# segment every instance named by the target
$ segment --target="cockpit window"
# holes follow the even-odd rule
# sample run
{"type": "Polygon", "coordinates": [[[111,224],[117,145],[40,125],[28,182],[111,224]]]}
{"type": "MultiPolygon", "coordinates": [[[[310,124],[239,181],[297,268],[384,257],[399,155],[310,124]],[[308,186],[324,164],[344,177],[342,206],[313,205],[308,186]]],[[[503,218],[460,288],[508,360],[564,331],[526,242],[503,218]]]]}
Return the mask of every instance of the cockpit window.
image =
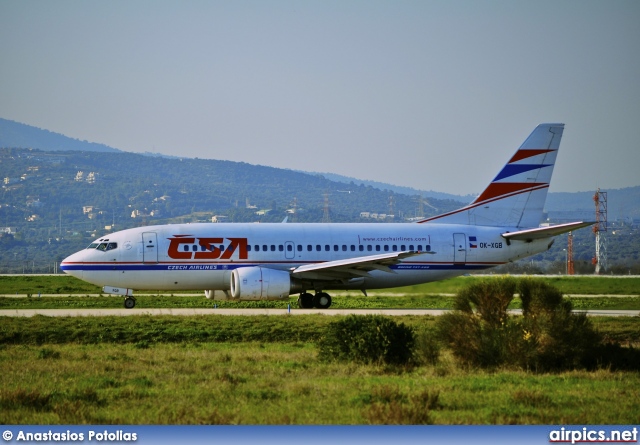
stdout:
{"type": "Polygon", "coordinates": [[[106,251],[116,249],[117,247],[117,243],[109,243],[109,239],[108,238],[104,238],[97,240],[98,241],[90,244],[87,248],[88,249],[97,249],[102,251],[106,251]]]}
{"type": "Polygon", "coordinates": [[[117,248],[117,243],[113,242],[107,243],[104,243],[104,242],[97,245],[96,249],[102,251],[107,251],[112,250],[117,248]]]}

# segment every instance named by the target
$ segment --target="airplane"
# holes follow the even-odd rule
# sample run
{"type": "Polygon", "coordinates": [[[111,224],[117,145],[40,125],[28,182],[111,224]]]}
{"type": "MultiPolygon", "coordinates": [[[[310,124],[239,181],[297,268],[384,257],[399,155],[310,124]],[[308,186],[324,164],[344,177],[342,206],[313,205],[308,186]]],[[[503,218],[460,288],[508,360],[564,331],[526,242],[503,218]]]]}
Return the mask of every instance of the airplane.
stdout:
{"type": "Polygon", "coordinates": [[[367,290],[405,286],[440,280],[494,267],[548,250],[554,242],[554,236],[594,224],[583,221],[540,227],[544,205],[565,124],[539,124],[485,189],[473,202],[457,210],[409,223],[207,223],[156,225],[123,230],[98,238],[85,249],[69,256],[60,265],[65,273],[102,287],[104,293],[124,296],[124,307],[135,307],[134,290],[161,290],[165,291],[204,290],[206,298],[220,300],[288,300],[292,294],[298,294],[298,307],[325,309],[331,306],[332,300],[327,290],[360,290],[367,296],[367,290]]]}

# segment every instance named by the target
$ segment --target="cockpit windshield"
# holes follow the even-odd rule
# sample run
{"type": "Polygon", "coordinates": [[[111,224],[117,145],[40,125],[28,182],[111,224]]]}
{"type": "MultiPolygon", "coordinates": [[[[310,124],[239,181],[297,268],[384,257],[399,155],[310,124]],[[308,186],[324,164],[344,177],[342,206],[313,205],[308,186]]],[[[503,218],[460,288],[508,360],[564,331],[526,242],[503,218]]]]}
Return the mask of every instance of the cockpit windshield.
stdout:
{"type": "Polygon", "coordinates": [[[87,248],[88,249],[94,249],[102,251],[108,251],[116,249],[118,247],[116,242],[109,242],[109,239],[101,239],[96,242],[90,244],[87,248]]]}

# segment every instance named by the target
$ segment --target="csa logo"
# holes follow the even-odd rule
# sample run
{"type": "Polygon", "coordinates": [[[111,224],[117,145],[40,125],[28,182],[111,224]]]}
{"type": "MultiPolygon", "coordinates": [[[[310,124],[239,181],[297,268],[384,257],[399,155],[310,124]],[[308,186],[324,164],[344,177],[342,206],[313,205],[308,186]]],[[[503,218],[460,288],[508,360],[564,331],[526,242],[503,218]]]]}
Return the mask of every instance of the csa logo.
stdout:
{"type": "Polygon", "coordinates": [[[200,259],[204,260],[217,259],[230,259],[237,250],[238,254],[238,259],[248,259],[248,245],[247,238],[197,238],[191,235],[175,235],[170,239],[170,244],[168,250],[168,257],[175,259],[200,259]],[[192,251],[184,247],[195,244],[201,248],[196,251],[192,251]],[[222,251],[219,246],[223,244],[225,239],[230,242],[222,251]]]}

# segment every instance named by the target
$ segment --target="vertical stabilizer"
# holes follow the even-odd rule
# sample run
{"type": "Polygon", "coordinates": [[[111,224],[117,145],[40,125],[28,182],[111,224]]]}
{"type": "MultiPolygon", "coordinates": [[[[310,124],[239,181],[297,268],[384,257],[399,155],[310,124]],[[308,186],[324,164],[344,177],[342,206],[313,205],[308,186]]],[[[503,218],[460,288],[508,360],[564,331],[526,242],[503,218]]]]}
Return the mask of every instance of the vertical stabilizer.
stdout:
{"type": "Polygon", "coordinates": [[[539,124],[488,186],[472,203],[458,210],[423,220],[418,223],[443,223],[524,228],[538,227],[542,219],[544,205],[560,142],[565,124],[539,124]]]}

